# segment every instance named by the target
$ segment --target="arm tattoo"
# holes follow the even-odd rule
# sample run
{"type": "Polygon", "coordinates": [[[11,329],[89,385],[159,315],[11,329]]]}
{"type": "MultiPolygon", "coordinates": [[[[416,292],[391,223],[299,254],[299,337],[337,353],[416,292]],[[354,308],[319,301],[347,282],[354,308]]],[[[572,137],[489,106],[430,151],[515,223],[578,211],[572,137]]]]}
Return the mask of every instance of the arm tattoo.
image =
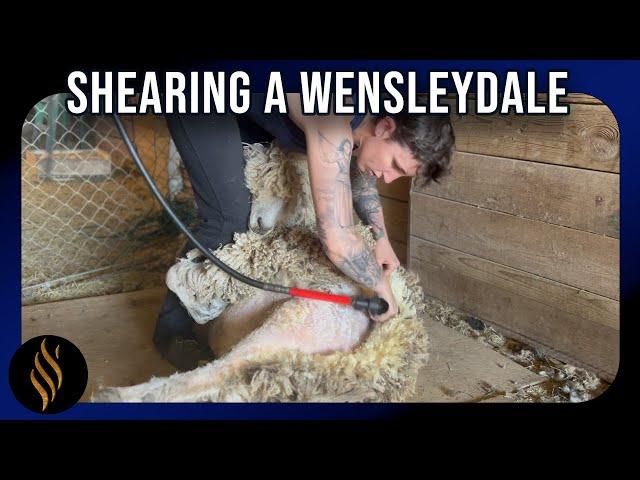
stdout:
{"type": "Polygon", "coordinates": [[[353,192],[353,204],[356,211],[361,220],[366,224],[371,226],[375,241],[385,237],[385,230],[383,213],[381,204],[376,185],[377,178],[366,175],[360,172],[354,161],[351,166],[351,181],[353,192]]]}
{"type": "Polygon", "coordinates": [[[363,284],[373,289],[379,283],[382,275],[382,270],[378,264],[372,252],[364,245],[354,247],[342,258],[336,264],[341,271],[350,277],[363,284]]]}
{"type": "Polygon", "coordinates": [[[343,246],[341,255],[335,262],[336,266],[344,273],[353,279],[372,288],[379,284],[382,274],[382,270],[378,264],[375,257],[356,232],[354,227],[352,189],[349,167],[351,163],[352,142],[346,138],[336,142],[329,140],[322,132],[318,132],[322,162],[337,169],[335,178],[318,189],[317,227],[318,235],[325,249],[329,236],[333,233],[343,246]]]}
{"type": "Polygon", "coordinates": [[[328,213],[333,213],[333,223],[337,225],[341,228],[349,228],[354,224],[352,211],[351,198],[351,184],[349,176],[349,167],[351,156],[352,145],[350,140],[345,138],[337,144],[333,143],[322,134],[322,132],[318,132],[319,134],[323,162],[337,167],[338,171],[335,178],[335,183],[319,191],[320,198],[324,199],[328,207],[334,207],[327,209],[333,211],[328,213]]]}
{"type": "Polygon", "coordinates": [[[321,132],[317,132],[320,138],[320,143],[323,155],[323,162],[331,164],[336,164],[339,170],[339,174],[342,176],[346,176],[349,170],[352,148],[352,144],[350,140],[345,138],[336,145],[321,132]]]}

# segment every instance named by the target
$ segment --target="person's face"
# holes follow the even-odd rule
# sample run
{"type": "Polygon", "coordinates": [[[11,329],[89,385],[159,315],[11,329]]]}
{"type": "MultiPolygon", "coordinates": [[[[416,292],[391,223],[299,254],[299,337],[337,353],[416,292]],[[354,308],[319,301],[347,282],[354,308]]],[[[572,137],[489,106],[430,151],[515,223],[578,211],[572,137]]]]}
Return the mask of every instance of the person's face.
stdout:
{"type": "Polygon", "coordinates": [[[415,159],[409,148],[400,145],[397,141],[389,141],[396,127],[395,121],[390,117],[384,117],[375,126],[373,135],[363,137],[359,146],[353,150],[353,154],[356,158],[356,165],[362,173],[382,178],[385,183],[389,183],[402,176],[415,176],[421,164],[415,159]]]}

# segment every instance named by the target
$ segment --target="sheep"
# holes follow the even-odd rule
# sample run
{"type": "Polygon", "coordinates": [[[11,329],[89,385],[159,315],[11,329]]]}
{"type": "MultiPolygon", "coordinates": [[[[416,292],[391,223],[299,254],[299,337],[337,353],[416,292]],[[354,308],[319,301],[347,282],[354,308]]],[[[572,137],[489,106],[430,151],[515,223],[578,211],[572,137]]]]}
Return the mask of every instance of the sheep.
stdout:
{"type": "Polygon", "coordinates": [[[316,220],[308,177],[308,166],[305,154],[293,152],[287,152],[274,145],[268,146],[259,143],[244,145],[245,170],[245,180],[252,196],[252,205],[249,222],[250,230],[259,233],[264,233],[278,225],[288,227],[296,226],[301,227],[314,228],[316,220]]]}
{"type": "MultiPolygon", "coordinates": [[[[208,261],[195,262],[201,253],[193,249],[168,271],[166,281],[168,287],[175,292],[196,322],[204,324],[215,318],[209,325],[209,343],[217,356],[214,361],[189,372],[175,374],[166,378],[155,378],[136,386],[104,389],[93,396],[92,401],[159,402],[242,401],[401,401],[413,393],[418,370],[428,359],[428,336],[419,317],[425,305],[418,277],[400,266],[392,275],[391,284],[400,313],[383,324],[370,322],[366,315],[349,307],[260,291],[229,277],[208,261]]],[[[245,146],[247,184],[253,195],[250,231],[236,234],[232,243],[219,248],[214,253],[223,261],[244,274],[264,281],[351,295],[366,293],[328,260],[314,231],[315,221],[304,156],[286,154],[277,147],[245,146]]],[[[370,247],[374,242],[370,229],[361,224],[355,228],[370,247]]]]}

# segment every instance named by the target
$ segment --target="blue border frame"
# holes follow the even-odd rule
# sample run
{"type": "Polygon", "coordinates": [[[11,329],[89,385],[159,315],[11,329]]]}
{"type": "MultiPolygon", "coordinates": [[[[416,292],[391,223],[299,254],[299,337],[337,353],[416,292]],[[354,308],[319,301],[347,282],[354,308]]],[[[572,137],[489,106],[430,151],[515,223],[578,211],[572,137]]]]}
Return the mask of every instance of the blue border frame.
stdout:
{"type": "MultiPolygon", "coordinates": [[[[621,143],[620,155],[621,159],[621,299],[623,307],[640,286],[640,263],[633,255],[640,233],[640,222],[636,221],[636,210],[640,205],[640,189],[634,188],[633,182],[640,179],[640,137],[638,130],[638,116],[640,112],[640,61],[571,60],[567,61],[519,60],[426,61],[422,60],[331,61],[303,60],[271,61],[201,62],[207,66],[194,66],[191,70],[243,70],[250,74],[253,92],[263,90],[270,71],[275,70],[282,72],[285,85],[292,89],[299,87],[298,74],[300,70],[339,70],[416,71],[418,78],[425,79],[428,71],[493,71],[503,78],[506,72],[515,70],[523,73],[529,70],[539,72],[540,78],[550,70],[567,70],[570,78],[561,84],[570,92],[589,94],[600,99],[612,110],[619,124],[621,143]]],[[[118,419],[226,419],[365,419],[397,417],[417,407],[403,404],[79,404],[65,412],[55,415],[42,416],[29,411],[17,402],[6,380],[0,383],[0,418],[5,419],[113,420],[118,419]]],[[[0,239],[0,250],[3,282],[0,291],[0,303],[3,307],[4,317],[0,325],[0,369],[7,375],[10,359],[20,343],[20,249],[21,242],[20,219],[20,182],[15,177],[16,168],[10,166],[8,175],[0,175],[0,187],[8,200],[0,215],[4,231],[0,239]]],[[[540,79],[538,91],[546,90],[545,81],[540,79]]],[[[623,338],[627,319],[622,318],[621,333],[623,338]]],[[[52,93],[43,91],[39,96],[43,98],[52,93]]],[[[10,157],[9,162],[15,164],[16,159],[10,157]]],[[[19,134],[12,141],[19,142],[19,134]]],[[[424,404],[422,408],[428,409],[430,404],[424,404]]]]}

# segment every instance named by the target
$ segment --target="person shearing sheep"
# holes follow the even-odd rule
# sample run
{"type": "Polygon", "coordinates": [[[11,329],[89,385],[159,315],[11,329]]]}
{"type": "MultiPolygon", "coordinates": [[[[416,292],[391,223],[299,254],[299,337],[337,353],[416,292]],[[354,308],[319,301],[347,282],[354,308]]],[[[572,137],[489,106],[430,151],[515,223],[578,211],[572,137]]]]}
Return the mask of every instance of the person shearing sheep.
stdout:
{"type": "MultiPolygon", "coordinates": [[[[201,242],[213,249],[231,242],[235,232],[264,229],[260,218],[249,224],[251,197],[245,183],[242,144],[277,141],[282,148],[306,153],[318,235],[328,258],[347,276],[370,289],[390,303],[386,314],[371,317],[373,321],[384,322],[398,312],[389,282],[390,274],[400,264],[388,237],[376,184],[378,178],[389,183],[403,176],[416,176],[425,184],[447,173],[454,142],[449,114],[345,115],[303,115],[300,94],[287,94],[288,113],[263,113],[264,94],[252,94],[250,111],[241,115],[166,115],[168,128],[190,178],[200,219],[194,233],[201,242]],[[363,222],[370,226],[376,242],[372,251],[354,231],[353,209],[363,222]]],[[[195,368],[199,361],[214,358],[208,346],[200,344],[193,329],[194,322],[173,292],[169,291],[157,320],[153,340],[160,353],[181,371],[195,368]]],[[[194,247],[188,243],[182,255],[194,247]]]]}

